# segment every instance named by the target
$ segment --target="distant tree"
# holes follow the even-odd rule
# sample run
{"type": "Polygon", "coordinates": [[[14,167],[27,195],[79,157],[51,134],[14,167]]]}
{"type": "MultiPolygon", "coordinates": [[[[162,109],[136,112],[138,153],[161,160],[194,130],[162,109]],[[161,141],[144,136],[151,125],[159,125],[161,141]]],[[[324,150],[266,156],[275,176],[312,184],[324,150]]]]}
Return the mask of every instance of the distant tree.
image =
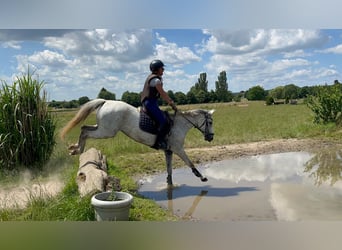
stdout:
{"type": "Polygon", "coordinates": [[[199,90],[195,95],[198,103],[207,103],[209,99],[209,95],[207,91],[206,93],[204,90],[199,90]]]}
{"type": "Polygon", "coordinates": [[[195,90],[198,91],[203,90],[201,91],[208,92],[208,87],[207,74],[205,73],[200,73],[200,78],[199,76],[198,81],[199,82],[195,83],[195,90]]]}
{"type": "Polygon", "coordinates": [[[82,105],[86,103],[90,100],[87,96],[83,96],[78,99],[79,105],[82,105]]]}
{"type": "Polygon", "coordinates": [[[266,98],[266,105],[270,105],[274,104],[274,98],[272,96],[268,95],[266,98]]]}
{"type": "Polygon", "coordinates": [[[299,96],[297,97],[302,98],[307,98],[308,96],[313,94],[313,88],[308,86],[303,86],[305,87],[301,87],[299,91],[299,96]]]}
{"type": "Polygon", "coordinates": [[[209,101],[208,82],[206,78],[206,73],[201,73],[200,76],[194,86],[191,87],[189,92],[187,94],[188,103],[205,103],[209,101]]]}
{"type": "Polygon", "coordinates": [[[251,87],[251,88],[247,90],[246,97],[248,100],[265,100],[266,95],[267,97],[267,93],[264,89],[264,88],[258,85],[258,86],[251,87]]]}
{"type": "Polygon", "coordinates": [[[227,80],[226,71],[221,71],[218,77],[218,79],[215,83],[215,87],[216,87],[215,91],[217,100],[219,102],[227,102],[232,100],[232,95],[228,90],[228,85],[227,80]]]}
{"type": "Polygon", "coordinates": [[[123,93],[121,100],[127,103],[136,107],[140,106],[141,105],[140,98],[140,94],[132,92],[127,91],[123,93]]]}
{"type": "Polygon", "coordinates": [[[49,107],[57,108],[61,108],[61,103],[55,100],[53,100],[49,103],[49,107]]]}
{"type": "Polygon", "coordinates": [[[291,99],[297,99],[299,96],[300,88],[297,86],[293,84],[289,84],[289,85],[284,86],[284,98],[288,100],[291,99]]]}
{"type": "Polygon", "coordinates": [[[282,86],[277,86],[279,87],[275,87],[275,88],[270,90],[269,93],[270,96],[275,99],[285,99],[284,92],[284,87],[282,86]]]}
{"type": "Polygon", "coordinates": [[[190,90],[186,95],[188,105],[189,104],[194,104],[198,103],[198,102],[195,95],[193,91],[190,90]]]}
{"type": "Polygon", "coordinates": [[[242,98],[243,98],[245,93],[243,92],[245,91],[241,91],[241,92],[233,94],[233,101],[238,102],[240,102],[242,98]]]}
{"type": "Polygon", "coordinates": [[[187,102],[187,98],[185,94],[181,92],[176,92],[174,95],[175,99],[173,100],[179,105],[186,104],[187,102]]]}
{"type": "Polygon", "coordinates": [[[116,100],[116,98],[115,93],[113,93],[109,91],[104,88],[102,88],[99,93],[97,97],[100,98],[108,100],[116,100]]]}
{"type": "Polygon", "coordinates": [[[213,103],[218,101],[217,95],[215,91],[213,90],[212,89],[209,93],[209,102],[213,103]]]}
{"type": "Polygon", "coordinates": [[[79,102],[76,100],[73,100],[69,101],[64,101],[62,105],[63,108],[78,108],[79,106],[79,102]]]}
{"type": "MultiPolygon", "coordinates": [[[[173,91],[172,90],[168,90],[167,92],[169,97],[174,101],[175,101],[175,95],[173,91]]],[[[162,105],[167,105],[167,101],[166,103],[164,99],[162,103],[164,104],[162,105]]]]}

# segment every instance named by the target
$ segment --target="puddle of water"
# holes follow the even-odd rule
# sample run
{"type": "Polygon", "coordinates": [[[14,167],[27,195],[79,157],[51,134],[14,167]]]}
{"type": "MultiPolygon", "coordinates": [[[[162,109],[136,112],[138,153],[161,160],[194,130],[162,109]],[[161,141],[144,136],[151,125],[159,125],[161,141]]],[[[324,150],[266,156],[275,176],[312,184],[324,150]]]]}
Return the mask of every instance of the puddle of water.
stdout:
{"type": "Polygon", "coordinates": [[[166,188],[166,173],[142,180],[143,184],[139,190],[140,194],[157,202],[171,213],[186,219],[206,221],[261,220],[283,220],[287,221],[310,220],[342,220],[342,181],[334,175],[341,173],[341,157],[334,157],[334,162],[328,162],[332,157],[324,157],[318,154],[312,154],[305,152],[292,152],[286,153],[264,155],[214,162],[197,168],[209,179],[206,183],[200,182],[191,172],[189,168],[175,169],[173,175],[175,186],[171,191],[166,188]],[[334,163],[334,174],[326,174],[334,163]],[[322,158],[327,160],[321,162],[322,158]]]}

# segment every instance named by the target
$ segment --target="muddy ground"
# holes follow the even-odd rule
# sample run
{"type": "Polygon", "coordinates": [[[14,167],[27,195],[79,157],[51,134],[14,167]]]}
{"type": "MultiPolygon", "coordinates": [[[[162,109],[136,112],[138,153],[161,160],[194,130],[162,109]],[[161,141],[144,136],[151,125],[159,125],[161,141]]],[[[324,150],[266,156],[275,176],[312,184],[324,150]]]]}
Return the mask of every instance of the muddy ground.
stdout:
{"type": "Polygon", "coordinates": [[[321,140],[305,139],[279,139],[277,140],[263,141],[247,143],[224,145],[225,146],[215,146],[203,148],[190,149],[186,150],[191,157],[195,163],[205,162],[216,161],[227,159],[232,159],[247,156],[276,153],[305,151],[314,153],[316,151],[328,146],[342,146],[342,144],[338,142],[321,140]]]}

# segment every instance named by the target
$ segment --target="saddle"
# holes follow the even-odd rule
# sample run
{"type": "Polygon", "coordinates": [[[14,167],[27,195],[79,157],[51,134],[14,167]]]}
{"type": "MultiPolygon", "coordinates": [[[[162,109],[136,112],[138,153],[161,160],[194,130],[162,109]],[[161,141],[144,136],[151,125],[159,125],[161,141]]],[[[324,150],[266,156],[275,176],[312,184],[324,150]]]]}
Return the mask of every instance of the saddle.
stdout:
{"type": "MultiPolygon", "coordinates": [[[[158,126],[155,121],[154,121],[143,107],[140,107],[139,110],[140,110],[139,127],[142,130],[149,133],[157,135],[158,133],[158,126]]],[[[169,134],[170,131],[173,124],[173,120],[172,120],[168,111],[164,111],[165,116],[167,120],[167,124],[168,130],[167,134],[169,134]]]]}

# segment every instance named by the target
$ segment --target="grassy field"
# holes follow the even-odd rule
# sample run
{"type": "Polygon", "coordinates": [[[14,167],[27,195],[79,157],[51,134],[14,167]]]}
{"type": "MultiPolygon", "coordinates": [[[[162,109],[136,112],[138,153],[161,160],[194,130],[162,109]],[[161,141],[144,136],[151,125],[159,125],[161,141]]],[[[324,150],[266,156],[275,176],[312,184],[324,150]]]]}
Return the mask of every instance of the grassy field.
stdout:
{"type": "MultiPolygon", "coordinates": [[[[286,138],[322,138],[334,140],[342,139],[338,128],[331,124],[325,125],[313,124],[313,117],[311,112],[305,104],[294,105],[285,105],[265,106],[263,102],[247,102],[234,104],[229,103],[179,106],[181,110],[201,108],[206,109],[215,109],[214,118],[214,126],[215,136],[213,141],[209,143],[204,140],[202,134],[193,128],[186,137],[185,148],[209,147],[215,145],[220,145],[286,138]]],[[[0,220],[94,220],[94,215],[90,203],[90,197],[79,198],[75,178],[78,167],[78,156],[68,156],[67,148],[69,144],[77,142],[80,130],[77,126],[67,136],[65,141],[61,141],[57,135],[57,143],[52,157],[45,171],[38,174],[44,176],[55,172],[61,173],[67,185],[61,194],[56,197],[52,197],[45,199],[33,199],[27,209],[0,210],[0,220]]],[[[163,152],[155,150],[137,143],[122,134],[118,134],[114,139],[94,140],[88,140],[86,148],[95,147],[108,157],[109,173],[121,178],[123,189],[130,192],[135,196],[133,207],[131,211],[130,220],[141,220],[146,221],[151,220],[164,221],[176,219],[159,207],[152,201],[139,197],[136,193],[136,185],[132,177],[137,175],[154,173],[165,170],[164,156],[163,152]]],[[[55,112],[57,123],[57,133],[72,118],[76,111],[55,112]]],[[[95,117],[93,113],[83,124],[95,124],[95,117]]],[[[8,178],[2,177],[1,183],[8,182],[8,178]]],[[[185,165],[176,160],[175,166],[185,165]]]]}

